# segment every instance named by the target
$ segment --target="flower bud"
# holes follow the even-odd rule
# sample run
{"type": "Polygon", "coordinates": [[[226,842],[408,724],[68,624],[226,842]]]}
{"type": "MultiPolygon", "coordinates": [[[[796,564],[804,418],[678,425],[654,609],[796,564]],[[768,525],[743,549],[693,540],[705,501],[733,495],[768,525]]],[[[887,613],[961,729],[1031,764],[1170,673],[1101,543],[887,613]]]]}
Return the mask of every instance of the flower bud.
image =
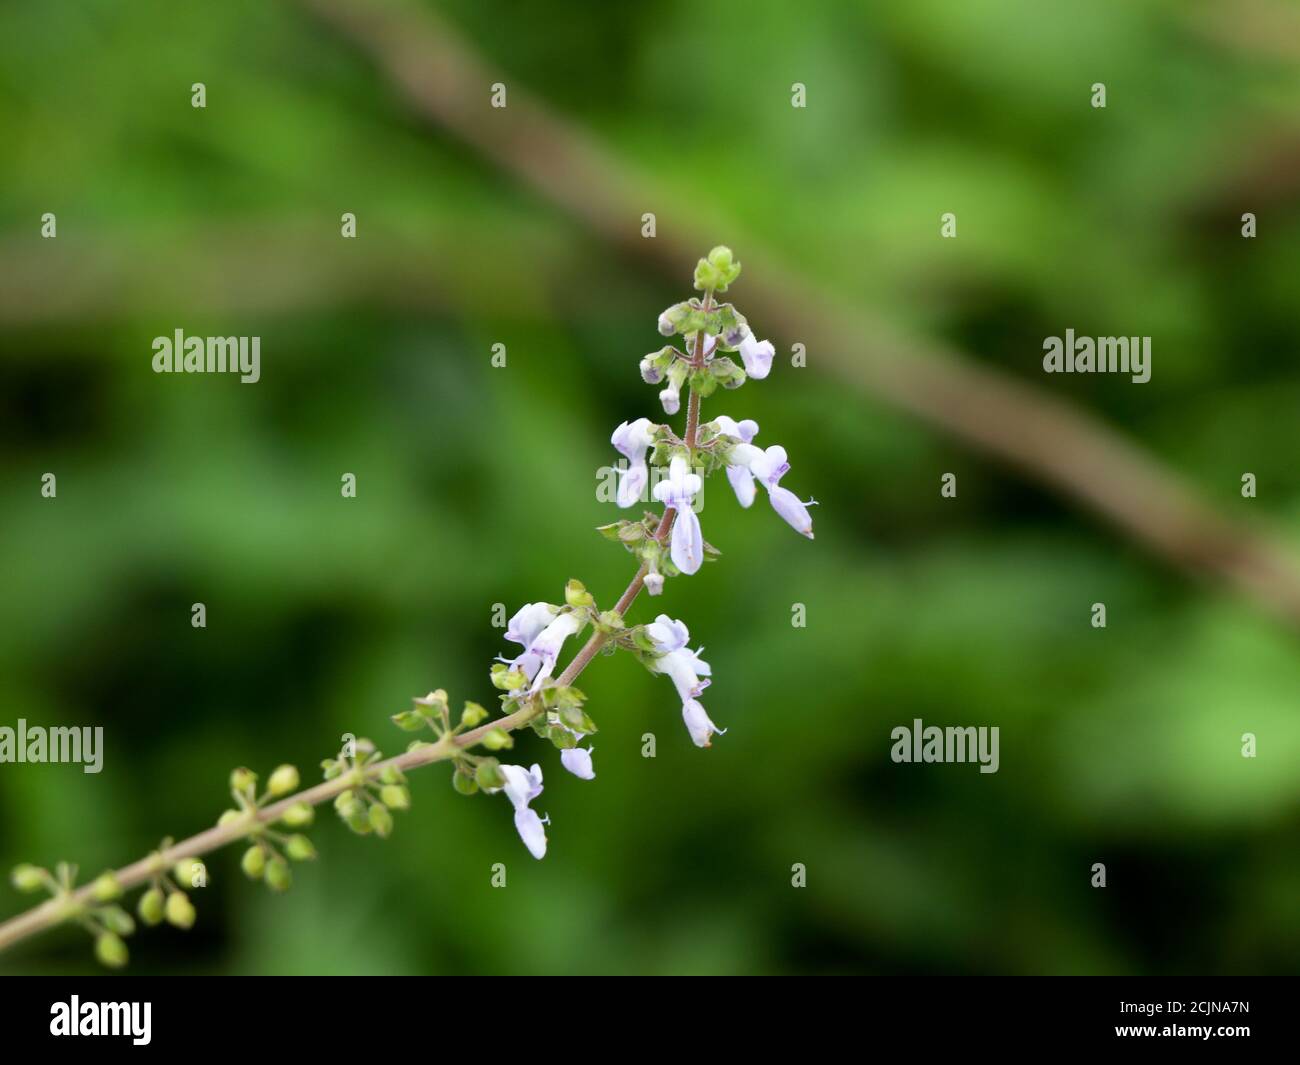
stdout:
{"type": "Polygon", "coordinates": [[[409,791],[402,785],[386,785],[381,788],[381,800],[389,809],[406,810],[410,807],[409,791]]]}
{"type": "Polygon", "coordinates": [[[99,902],[108,902],[121,897],[122,889],[111,872],[105,872],[92,883],[92,897],[99,902]]]}
{"type": "Polygon", "coordinates": [[[196,918],[196,912],[187,894],[181,890],[172,893],[167,897],[164,909],[166,920],[175,927],[186,930],[192,927],[196,918]]]}
{"type": "Polygon", "coordinates": [[[241,858],[241,867],[246,876],[253,880],[261,879],[265,871],[266,862],[264,849],[260,846],[254,846],[247,849],[241,858]]]}
{"type": "Polygon", "coordinates": [[[173,875],[178,884],[190,887],[197,887],[206,886],[206,866],[199,858],[185,858],[174,864],[173,875]]]}
{"type": "Polygon", "coordinates": [[[230,787],[233,793],[250,795],[255,792],[258,776],[247,768],[241,767],[232,771],[230,778],[230,787]]]}
{"type": "Polygon", "coordinates": [[[247,817],[246,813],[242,811],[231,809],[226,809],[221,815],[217,823],[219,827],[226,827],[235,823],[247,817]]]}
{"type": "Polygon", "coordinates": [[[487,789],[502,788],[506,782],[504,775],[501,771],[499,762],[494,758],[485,758],[476,766],[474,779],[480,788],[487,789]]]}
{"type": "Polygon", "coordinates": [[[286,853],[291,860],[298,861],[312,860],[317,857],[317,853],[310,839],[306,835],[296,834],[289,838],[285,845],[286,853]]]}
{"type": "Polygon", "coordinates": [[[512,748],[513,744],[513,738],[503,729],[497,727],[488,731],[482,738],[481,743],[488,750],[495,751],[512,748]]]}
{"type": "Polygon", "coordinates": [[[372,831],[369,819],[364,809],[359,804],[348,816],[343,819],[345,824],[355,833],[361,835],[367,835],[372,831]]]}
{"type": "Polygon", "coordinates": [[[582,582],[576,579],[571,579],[566,583],[565,594],[566,604],[576,609],[594,605],[595,601],[593,596],[587,590],[582,582]]]}
{"type": "Polygon", "coordinates": [[[639,367],[641,375],[645,383],[654,385],[659,383],[663,380],[664,372],[661,366],[649,355],[640,360],[639,367]]]}
{"type": "Polygon", "coordinates": [[[282,823],[290,827],[304,827],[312,824],[314,817],[314,809],[310,803],[301,801],[293,804],[287,809],[280,819],[282,823]]]}
{"type": "Polygon", "coordinates": [[[137,912],[141,919],[146,925],[155,926],[164,920],[164,893],[159,887],[151,887],[142,894],[137,906],[137,912]]]}
{"type": "Polygon", "coordinates": [[[293,766],[286,763],[275,768],[268,781],[269,794],[273,797],[280,797],[292,793],[298,789],[300,780],[298,770],[293,766]]]}
{"type": "Polygon", "coordinates": [[[106,931],[101,933],[96,937],[95,952],[97,959],[104,965],[111,968],[120,968],[126,965],[129,959],[129,953],[125,943],[121,937],[115,933],[106,931]]]}
{"type": "Polygon", "coordinates": [[[339,815],[346,820],[350,817],[360,808],[360,804],[354,792],[349,789],[340,793],[334,800],[334,806],[339,815]]]}
{"type": "Polygon", "coordinates": [[[129,913],[119,906],[112,905],[99,908],[95,911],[100,920],[109,931],[122,935],[131,935],[135,930],[135,923],[129,913]]]}
{"type": "MultiPolygon", "coordinates": [[[[461,716],[460,723],[462,727],[471,728],[488,718],[488,711],[477,702],[467,701],[461,716]]],[[[389,783],[400,783],[400,780],[393,780],[389,783]]]]}
{"type": "Polygon", "coordinates": [[[26,893],[35,892],[46,884],[46,875],[45,871],[31,864],[20,864],[11,871],[11,882],[17,890],[26,893]]]}
{"type": "Polygon", "coordinates": [[[460,794],[468,796],[475,794],[478,790],[478,785],[474,777],[458,770],[453,773],[452,780],[454,789],[460,794]]]}
{"type": "Polygon", "coordinates": [[[378,802],[370,806],[368,817],[370,826],[380,838],[388,838],[393,828],[393,820],[388,808],[378,802]]]}
{"type": "Polygon", "coordinates": [[[664,577],[658,573],[651,573],[646,575],[643,582],[645,589],[650,596],[657,596],[662,593],[664,584],[664,577]]]}
{"type": "Polygon", "coordinates": [[[277,892],[283,892],[288,890],[292,883],[292,873],[288,862],[276,856],[266,863],[265,874],[265,882],[270,889],[277,892]]]}

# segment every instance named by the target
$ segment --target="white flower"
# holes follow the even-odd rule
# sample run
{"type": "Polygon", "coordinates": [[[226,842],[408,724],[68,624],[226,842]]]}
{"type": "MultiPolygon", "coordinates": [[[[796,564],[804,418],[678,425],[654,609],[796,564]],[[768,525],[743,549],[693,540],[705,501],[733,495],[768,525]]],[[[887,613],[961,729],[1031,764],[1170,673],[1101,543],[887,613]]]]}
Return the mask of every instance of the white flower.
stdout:
{"type": "Polygon", "coordinates": [[[529,769],[516,765],[503,765],[499,767],[506,781],[502,788],[487,789],[488,793],[504,792],[515,808],[515,825],[524,844],[536,859],[544,857],[547,847],[547,839],[543,825],[549,824],[549,818],[543,820],[530,807],[530,802],[543,792],[541,765],[535,764],[529,769]]]}
{"type": "Polygon", "coordinates": [[[779,515],[797,531],[808,538],[813,539],[812,520],[807,509],[808,505],[815,505],[815,499],[805,504],[789,490],[779,486],[780,479],[789,469],[786,451],[781,445],[775,445],[750,457],[749,470],[767,488],[772,505],[779,515]]]}
{"type": "MultiPolygon", "coordinates": [[[[561,750],[560,758],[562,765],[570,772],[581,779],[590,780],[596,778],[592,760],[593,746],[584,749],[577,747],[561,750]]],[[[576,734],[580,739],[583,734],[576,734]]]]}
{"type": "Polygon", "coordinates": [[[671,415],[677,414],[680,409],[680,385],[674,384],[670,378],[669,386],[659,393],[660,401],[666,414],[671,415]]]}
{"type": "Polygon", "coordinates": [[[669,477],[654,486],[654,498],[677,511],[671,535],[670,553],[674,563],[680,571],[686,574],[694,574],[702,566],[704,551],[700,522],[693,509],[694,496],[701,490],[702,482],[698,475],[689,472],[684,458],[679,455],[670,460],[669,477]]]}
{"type": "MultiPolygon", "coordinates": [[[[578,631],[583,623],[577,613],[560,613],[526,644],[524,652],[512,660],[505,660],[511,669],[522,672],[527,680],[532,682],[532,691],[537,691],[554,670],[557,658],[566,639],[578,631]]],[[[547,604],[530,604],[515,615],[511,625],[533,608],[547,604]]],[[[522,643],[519,635],[531,635],[531,630],[521,623],[517,635],[510,638],[522,643]]],[[[524,620],[535,624],[540,612],[536,616],[530,615],[524,620]]]]}
{"type": "Polygon", "coordinates": [[[724,733],[712,723],[697,698],[710,683],[711,667],[699,657],[699,651],[691,651],[687,646],[689,633],[684,623],[662,614],[644,630],[654,643],[660,654],[651,667],[652,672],[668,675],[672,680],[683,703],[683,719],[694,743],[700,747],[709,747],[711,735],[724,733]]]}
{"type": "Polygon", "coordinates": [[[657,596],[662,593],[664,584],[664,578],[661,573],[652,572],[647,574],[643,581],[643,584],[649,596],[657,596]]]}
{"type": "MultiPolygon", "coordinates": [[[[752,447],[735,449],[737,453],[744,461],[728,465],[726,469],[727,477],[742,507],[747,508],[752,505],[756,492],[753,475],[747,464],[751,455],[759,453],[759,449],[752,447]]],[[[728,416],[718,416],[713,423],[721,434],[739,439],[743,445],[749,445],[758,432],[759,426],[754,420],[746,419],[738,423],[728,416]]]]}
{"type": "Polygon", "coordinates": [[[628,459],[628,468],[620,473],[617,495],[617,502],[620,507],[630,507],[640,500],[648,482],[648,470],[645,457],[647,450],[653,445],[652,430],[656,427],[648,419],[642,418],[630,423],[624,420],[611,436],[611,444],[628,459]]]}
{"type": "Polygon", "coordinates": [[[703,706],[696,700],[692,699],[686,701],[683,705],[683,718],[692,740],[697,747],[706,748],[711,746],[711,734],[724,734],[727,730],[718,728],[708,717],[703,706]]]}
{"type": "Polygon", "coordinates": [[[543,602],[525,604],[510,620],[505,633],[505,639],[518,643],[527,648],[548,625],[555,616],[558,608],[543,602]]]}
{"type": "Polygon", "coordinates": [[[775,352],[772,343],[767,340],[757,341],[751,332],[739,343],[739,351],[748,376],[754,379],[764,379],[769,373],[775,352]]]}

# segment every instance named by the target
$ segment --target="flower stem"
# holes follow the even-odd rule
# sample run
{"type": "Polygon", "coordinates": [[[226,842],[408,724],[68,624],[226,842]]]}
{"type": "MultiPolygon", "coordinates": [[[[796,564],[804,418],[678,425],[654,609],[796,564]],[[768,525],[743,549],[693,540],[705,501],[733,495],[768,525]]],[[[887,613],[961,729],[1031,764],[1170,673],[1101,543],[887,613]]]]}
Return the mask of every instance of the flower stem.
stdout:
{"type": "MultiPolygon", "coordinates": [[[[257,809],[251,820],[215,826],[111,872],[123,892],[154,879],[183,859],[199,857],[249,836],[249,824],[277,822],[294,804],[320,805],[356,785],[349,773],[257,809]]],[[[479,743],[488,732],[498,728],[510,732],[527,724],[544,711],[540,700],[532,696],[520,710],[456,736],[446,735],[434,742],[362,768],[366,778],[376,777],[387,767],[405,771],[451,759],[459,751],[479,743]]],[[[83,906],[93,902],[93,881],[74,890],[62,890],[44,902],[0,924],[0,951],[79,914],[83,906]]],[[[609,634],[594,632],[555,682],[563,687],[573,683],[609,639],[609,634]]],[[[694,449],[700,418],[700,395],[692,388],[689,393],[684,441],[688,449],[694,449]]],[[[641,591],[649,567],[643,562],[613,609],[623,616],[641,591]]],[[[661,544],[667,539],[676,516],[676,509],[665,508],[654,536],[661,544]]],[[[704,331],[697,333],[691,362],[693,369],[704,366],[704,331]]],[[[711,304],[712,291],[706,291],[702,305],[707,312],[711,304]]]]}

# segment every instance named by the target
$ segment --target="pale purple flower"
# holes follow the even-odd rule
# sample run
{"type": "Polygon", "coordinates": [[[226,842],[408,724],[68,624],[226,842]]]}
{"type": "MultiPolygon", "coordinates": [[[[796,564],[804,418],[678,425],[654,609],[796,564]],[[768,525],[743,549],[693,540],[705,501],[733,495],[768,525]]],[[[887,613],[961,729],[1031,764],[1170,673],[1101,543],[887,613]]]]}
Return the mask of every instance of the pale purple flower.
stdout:
{"type": "Polygon", "coordinates": [[[537,691],[553,671],[559,654],[566,639],[578,631],[584,622],[573,612],[556,614],[539,633],[534,631],[544,612],[533,608],[542,607],[556,611],[546,604],[529,604],[515,615],[511,622],[515,635],[508,629],[507,636],[516,642],[525,643],[521,637],[532,636],[525,645],[524,652],[512,660],[501,659],[513,669],[523,673],[527,681],[532,682],[532,691],[537,691]]]}
{"type": "Polygon", "coordinates": [[[706,748],[711,746],[711,735],[716,734],[724,734],[727,730],[718,728],[709,718],[703,706],[696,699],[689,699],[683,705],[683,719],[694,744],[698,747],[706,748]]]}
{"type": "Polygon", "coordinates": [[[628,469],[620,471],[617,495],[617,502],[620,507],[630,507],[640,500],[648,482],[649,475],[645,455],[653,443],[652,430],[656,427],[648,419],[642,418],[632,422],[623,421],[613,434],[610,442],[628,461],[628,469]]]}
{"type": "MultiPolygon", "coordinates": [[[[584,749],[577,747],[561,750],[560,759],[564,768],[581,779],[590,780],[596,778],[592,760],[594,745],[584,749]]],[[[575,733],[580,739],[583,734],[575,733]]]]}
{"type": "Polygon", "coordinates": [[[700,747],[709,747],[711,735],[724,733],[712,723],[697,698],[710,683],[711,667],[698,656],[703,648],[692,652],[688,647],[689,633],[684,623],[662,614],[644,630],[655,644],[659,654],[650,667],[652,672],[669,676],[673,682],[683,705],[683,719],[694,743],[700,747]]]}
{"type": "Polygon", "coordinates": [[[515,824],[521,839],[534,858],[541,859],[546,854],[547,842],[544,825],[549,824],[549,817],[542,820],[528,805],[543,792],[541,765],[535,764],[529,769],[516,765],[500,765],[500,770],[506,782],[501,788],[487,789],[489,793],[504,792],[515,809],[515,824]]]}
{"type": "Polygon", "coordinates": [[[509,621],[505,634],[505,639],[518,643],[527,648],[550,623],[559,609],[543,601],[524,605],[509,621]]]}
{"type": "Polygon", "coordinates": [[[775,445],[749,458],[749,470],[767,488],[770,500],[777,513],[798,532],[813,540],[812,520],[807,507],[816,503],[815,499],[804,503],[792,492],[780,486],[778,482],[789,469],[786,451],[781,445],[775,445]]]}
{"type": "Polygon", "coordinates": [[[689,632],[683,622],[662,614],[657,617],[655,622],[646,626],[646,633],[655,644],[659,655],[650,668],[653,672],[670,676],[683,702],[698,697],[710,683],[711,666],[699,657],[699,651],[692,652],[687,646],[689,632]]]}
{"type": "Polygon", "coordinates": [[[670,377],[668,386],[658,394],[665,413],[671,416],[677,414],[680,409],[680,384],[675,384],[670,377]]]}
{"type": "Polygon", "coordinates": [[[751,333],[742,338],[738,348],[748,376],[754,379],[763,379],[769,374],[775,351],[771,342],[767,340],[758,341],[751,333]]]}
{"type": "MultiPolygon", "coordinates": [[[[755,454],[759,453],[759,449],[752,447],[735,449],[743,461],[731,463],[726,468],[727,477],[742,507],[748,508],[753,503],[756,492],[753,475],[748,465],[749,459],[755,454]]],[[[750,418],[737,422],[726,416],[718,416],[713,423],[721,434],[739,439],[743,445],[749,445],[758,432],[759,425],[750,418]]]]}
{"type": "Polygon", "coordinates": [[[662,593],[664,585],[664,579],[663,575],[657,572],[649,572],[643,580],[643,585],[649,596],[657,596],[662,593]]]}
{"type": "Polygon", "coordinates": [[[653,497],[678,512],[671,533],[670,553],[673,562],[682,573],[693,574],[698,571],[703,562],[704,551],[702,533],[699,520],[693,509],[693,499],[703,486],[700,476],[689,472],[685,458],[679,455],[671,459],[668,478],[655,485],[653,497]]]}

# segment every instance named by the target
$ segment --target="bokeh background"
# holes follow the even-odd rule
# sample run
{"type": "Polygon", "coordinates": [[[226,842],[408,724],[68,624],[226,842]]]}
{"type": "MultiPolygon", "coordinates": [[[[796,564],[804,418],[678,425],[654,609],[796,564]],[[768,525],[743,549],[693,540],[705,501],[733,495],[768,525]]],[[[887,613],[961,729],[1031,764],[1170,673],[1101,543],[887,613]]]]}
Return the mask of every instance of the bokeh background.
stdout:
{"type": "MultiPolygon", "coordinates": [[[[407,741],[386,719],[430,687],[489,703],[493,604],[556,598],[575,575],[609,604],[630,576],[630,557],[590,530],[618,515],[593,492],[616,423],[656,411],[636,360],[657,347],[656,314],[688,293],[693,260],[715,242],[757,247],[803,283],[1044,393],[1084,407],[1195,485],[1222,515],[1300,540],[1296,247],[1300,246],[1300,30],[1291,3],[927,1],[329,4],[365,25],[381,8],[503,73],[512,107],[531,98],[655,191],[627,217],[622,246],[424,116],[368,52],[309,4],[50,1],[0,11],[0,560],[0,722],[103,725],[106,769],[0,765],[0,863],[74,861],[91,874],[209,825],[224,807],[231,767],[314,766],[351,731],[396,754],[407,741]],[[1153,380],[1042,375],[1041,340],[1064,331],[1153,336],[1153,380]],[[261,383],[150,372],[151,338],[173,331],[262,337],[261,383]],[[653,259],[636,253],[643,210],[688,251],[653,259]],[[684,233],[680,205],[708,215],[709,227],[684,233]],[[959,239],[938,238],[941,212],[958,213],[959,239]],[[359,238],[339,238],[341,212],[357,213],[359,238]],[[42,212],[58,214],[58,239],[39,239],[42,212]],[[58,473],[58,500],[40,498],[43,472],[58,473]],[[1242,471],[1258,475],[1259,499],[1240,497],[1242,471]],[[1259,237],[1240,237],[1242,212],[1259,214],[1259,237]],[[340,498],[341,473],[358,475],[358,499],[340,498]],[[1107,83],[1108,109],[1088,106],[1094,81],[1107,83]],[[808,85],[808,108],[790,107],[791,83],[808,85]],[[194,81],[207,85],[207,109],[189,106],[194,81]],[[189,625],[195,601],[207,604],[207,629],[189,625]]],[[[597,660],[580,682],[599,725],[594,783],[563,775],[553,750],[525,732],[514,754],[545,764],[551,854],[528,858],[501,797],[457,797],[442,766],[412,775],[413,806],[388,842],[353,837],[324,809],[313,836],[322,855],[281,898],[242,878],[236,850],[214,855],[193,931],[149,930],[131,940],[136,973],[1175,973],[1295,971],[1300,945],[1300,635],[1245,597],[1171,567],[1085,508],[825,370],[850,364],[874,337],[853,335],[790,368],[791,344],[746,297],[777,276],[756,264],[729,295],[781,352],[771,378],[707,402],[708,412],[752,417],[792,454],[791,487],[818,500],[815,543],[801,540],[762,502],[741,512],[720,480],[708,488],[704,531],[725,557],[634,612],[682,617],[715,669],[705,705],[728,733],[706,752],[689,745],[670,685],[625,657],[597,660]],[[1001,770],[892,764],[889,731],[912,721],[1001,727],[1001,770]],[[958,474],[958,499],[940,499],[939,478],[958,474]],[[507,863],[509,887],[489,887],[493,862],[507,863]],[[1108,604],[1108,628],[1088,624],[1095,601],[1108,604]],[[1258,735],[1259,758],[1240,757],[1245,731],[1258,735]],[[1089,886],[1095,861],[1107,863],[1109,887],[1089,886]],[[807,865],[808,887],[791,888],[792,863],[807,865]]],[[[61,928],[0,956],[0,970],[27,973],[95,971],[87,937],[61,928]]],[[[547,168],[547,152],[534,142],[517,168],[547,168]]],[[[30,902],[4,886],[4,917],[30,902]]],[[[490,131],[487,83],[475,123],[490,131]]]]}

